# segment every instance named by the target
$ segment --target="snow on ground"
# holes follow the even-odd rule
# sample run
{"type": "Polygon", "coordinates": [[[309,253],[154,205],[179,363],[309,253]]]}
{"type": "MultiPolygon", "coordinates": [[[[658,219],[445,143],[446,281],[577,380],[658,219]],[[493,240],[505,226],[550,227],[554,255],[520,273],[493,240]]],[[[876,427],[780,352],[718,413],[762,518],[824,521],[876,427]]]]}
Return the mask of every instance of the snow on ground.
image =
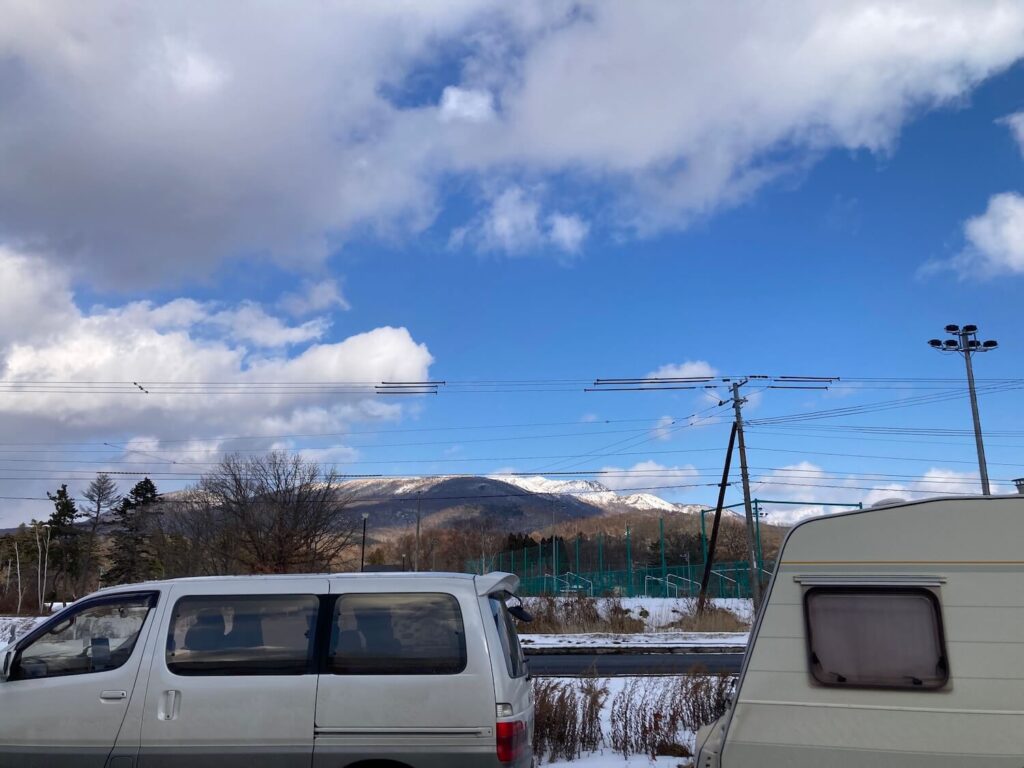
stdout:
{"type": "Polygon", "coordinates": [[[655,632],[640,634],[590,633],[584,634],[520,634],[520,640],[525,650],[576,648],[622,650],[628,648],[652,649],[657,648],[745,648],[749,638],[749,633],[668,632],[655,632]]]}
{"type": "Polygon", "coordinates": [[[43,619],[40,617],[22,617],[0,616],[0,649],[7,646],[17,638],[26,633],[37,623],[43,619]]]}

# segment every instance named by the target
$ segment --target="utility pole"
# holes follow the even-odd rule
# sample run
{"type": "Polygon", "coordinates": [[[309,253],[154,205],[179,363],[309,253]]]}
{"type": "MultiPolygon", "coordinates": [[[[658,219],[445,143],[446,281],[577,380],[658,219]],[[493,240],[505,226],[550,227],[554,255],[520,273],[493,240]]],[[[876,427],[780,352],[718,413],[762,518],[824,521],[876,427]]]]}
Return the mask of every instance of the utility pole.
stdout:
{"type": "Polygon", "coordinates": [[[999,346],[995,340],[978,341],[977,336],[978,326],[970,324],[962,327],[953,324],[945,326],[945,332],[956,338],[944,340],[933,339],[928,342],[932,348],[942,352],[955,352],[963,355],[965,362],[976,443],[982,491],[986,497],[991,494],[976,392],[972,358],[975,353],[992,351],[999,346]]]}
{"type": "Polygon", "coordinates": [[[756,553],[754,521],[749,481],[749,477],[744,436],[742,414],[742,406],[747,400],[740,396],[740,388],[747,380],[739,382],[732,382],[731,388],[739,453],[747,533],[748,557],[750,565],[750,580],[755,614],[759,609],[761,602],[761,590],[760,575],[756,553]]]}

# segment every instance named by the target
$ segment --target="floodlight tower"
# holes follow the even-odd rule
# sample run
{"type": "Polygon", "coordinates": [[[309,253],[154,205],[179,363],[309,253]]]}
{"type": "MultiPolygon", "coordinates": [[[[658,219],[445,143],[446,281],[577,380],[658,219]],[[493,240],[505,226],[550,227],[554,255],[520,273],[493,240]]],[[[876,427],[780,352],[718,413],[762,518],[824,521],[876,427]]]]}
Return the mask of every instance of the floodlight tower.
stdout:
{"type": "Polygon", "coordinates": [[[955,324],[945,325],[945,332],[953,337],[944,341],[932,338],[928,343],[932,348],[945,353],[958,353],[963,355],[965,361],[976,442],[983,495],[991,495],[978,406],[972,360],[975,353],[992,351],[999,346],[996,340],[979,341],[977,337],[978,329],[976,325],[965,325],[961,327],[955,324]]]}

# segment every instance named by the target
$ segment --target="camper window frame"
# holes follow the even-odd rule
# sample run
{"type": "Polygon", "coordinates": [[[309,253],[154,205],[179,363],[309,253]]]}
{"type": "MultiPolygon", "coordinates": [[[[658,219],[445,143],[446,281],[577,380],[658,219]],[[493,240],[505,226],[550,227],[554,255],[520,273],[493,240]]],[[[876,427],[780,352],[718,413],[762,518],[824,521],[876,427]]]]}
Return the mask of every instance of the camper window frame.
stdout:
{"type": "Polygon", "coordinates": [[[816,586],[806,589],[803,596],[803,606],[807,647],[807,657],[808,667],[812,677],[817,684],[832,688],[848,688],[882,690],[928,692],[936,692],[944,689],[948,686],[951,679],[950,667],[945,634],[941,602],[936,590],[924,587],[901,586],[885,586],[837,585],[816,586]],[[815,664],[814,638],[810,615],[810,601],[817,594],[836,594],[925,596],[932,606],[938,642],[939,660],[943,675],[941,681],[914,686],[913,681],[905,683],[879,683],[841,682],[820,677],[818,673],[821,664],[815,664]]]}

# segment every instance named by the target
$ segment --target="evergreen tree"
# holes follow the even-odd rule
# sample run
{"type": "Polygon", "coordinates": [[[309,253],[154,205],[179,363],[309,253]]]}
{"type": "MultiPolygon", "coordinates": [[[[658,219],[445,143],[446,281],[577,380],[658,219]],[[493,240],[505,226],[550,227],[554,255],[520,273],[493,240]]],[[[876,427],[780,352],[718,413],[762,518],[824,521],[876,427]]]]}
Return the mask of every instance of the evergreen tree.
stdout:
{"type": "Polygon", "coordinates": [[[148,477],[136,484],[114,509],[112,515],[115,528],[112,538],[110,565],[104,580],[110,584],[122,584],[144,581],[161,577],[162,569],[152,539],[155,532],[156,503],[159,497],[156,486],[148,477]]]}
{"type": "Polygon", "coordinates": [[[82,497],[89,502],[81,516],[87,520],[84,526],[86,532],[82,549],[82,571],[80,591],[84,593],[90,590],[97,582],[98,571],[97,564],[99,560],[99,529],[105,517],[119,502],[118,486],[108,474],[100,473],[82,492],[82,497]]]}
{"type": "Polygon", "coordinates": [[[75,586],[81,574],[83,562],[83,549],[80,530],[75,525],[81,516],[74,499],[68,495],[67,484],[62,484],[56,493],[47,493],[48,498],[54,503],[54,510],[45,524],[49,526],[47,549],[48,568],[52,573],[52,587],[48,587],[48,594],[62,599],[77,598],[75,586]]]}

